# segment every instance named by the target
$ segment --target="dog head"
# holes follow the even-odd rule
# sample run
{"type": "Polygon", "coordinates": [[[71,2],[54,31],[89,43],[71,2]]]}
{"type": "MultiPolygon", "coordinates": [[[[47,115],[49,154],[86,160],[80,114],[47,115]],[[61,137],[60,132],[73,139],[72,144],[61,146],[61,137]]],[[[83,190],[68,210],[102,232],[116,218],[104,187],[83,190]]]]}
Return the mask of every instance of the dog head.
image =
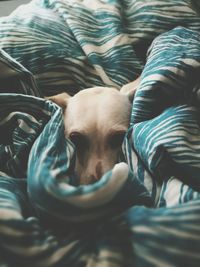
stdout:
{"type": "Polygon", "coordinates": [[[130,121],[131,110],[132,104],[130,100],[133,98],[134,90],[125,93],[121,92],[114,88],[100,87],[95,87],[80,91],[72,97],[65,93],[50,97],[48,98],[63,108],[65,131],[65,136],[70,139],[75,146],[76,150],[76,159],[75,172],[79,179],[80,184],[86,184],[93,183],[100,179],[105,172],[113,168],[113,167],[118,161],[122,143],[130,121]]]}

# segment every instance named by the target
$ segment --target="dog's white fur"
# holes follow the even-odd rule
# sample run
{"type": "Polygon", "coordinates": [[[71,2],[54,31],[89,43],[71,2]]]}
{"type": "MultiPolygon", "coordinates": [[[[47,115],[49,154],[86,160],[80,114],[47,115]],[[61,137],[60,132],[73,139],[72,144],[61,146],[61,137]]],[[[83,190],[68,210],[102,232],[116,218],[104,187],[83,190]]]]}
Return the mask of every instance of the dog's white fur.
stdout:
{"type": "Polygon", "coordinates": [[[139,80],[137,80],[132,83],[121,88],[121,92],[114,88],[100,87],[89,88],[81,91],[72,97],[65,93],[53,96],[48,98],[63,108],[64,121],[65,127],[65,134],[74,144],[76,148],[76,158],[75,173],[79,178],[80,184],[86,184],[93,183],[101,178],[102,174],[111,169],[117,163],[123,140],[124,137],[129,125],[131,110],[133,96],[138,85],[139,80]]]}

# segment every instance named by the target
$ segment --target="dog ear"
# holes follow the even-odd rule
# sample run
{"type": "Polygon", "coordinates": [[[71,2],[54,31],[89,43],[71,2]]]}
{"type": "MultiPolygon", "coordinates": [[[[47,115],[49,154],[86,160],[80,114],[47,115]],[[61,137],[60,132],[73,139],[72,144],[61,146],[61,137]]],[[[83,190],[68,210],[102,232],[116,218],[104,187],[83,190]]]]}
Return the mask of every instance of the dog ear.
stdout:
{"type": "Polygon", "coordinates": [[[127,95],[131,103],[132,103],[132,102],[134,98],[135,93],[139,86],[140,80],[140,75],[137,79],[132,82],[129,83],[124,85],[121,89],[120,92],[127,95]]]}
{"type": "Polygon", "coordinates": [[[65,93],[62,93],[48,97],[44,97],[47,99],[55,103],[63,109],[65,109],[67,105],[67,101],[71,96],[68,94],[64,92],[65,93]]]}

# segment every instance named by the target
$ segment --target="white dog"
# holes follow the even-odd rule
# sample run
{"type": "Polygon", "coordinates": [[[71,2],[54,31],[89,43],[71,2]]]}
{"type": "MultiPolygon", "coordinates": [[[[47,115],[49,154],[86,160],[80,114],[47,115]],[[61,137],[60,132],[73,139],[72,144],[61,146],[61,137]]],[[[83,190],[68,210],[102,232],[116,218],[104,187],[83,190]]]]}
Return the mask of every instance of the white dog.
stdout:
{"type": "Polygon", "coordinates": [[[66,93],[59,94],[48,98],[63,108],[65,131],[66,138],[69,138],[74,144],[76,148],[76,159],[75,172],[79,179],[80,184],[86,184],[93,183],[100,179],[105,172],[113,168],[113,167],[118,161],[122,143],[130,121],[132,102],[135,91],[138,85],[139,79],[125,86],[119,91],[115,88],[99,87],[95,87],[83,90],[71,97],[66,93]]]}

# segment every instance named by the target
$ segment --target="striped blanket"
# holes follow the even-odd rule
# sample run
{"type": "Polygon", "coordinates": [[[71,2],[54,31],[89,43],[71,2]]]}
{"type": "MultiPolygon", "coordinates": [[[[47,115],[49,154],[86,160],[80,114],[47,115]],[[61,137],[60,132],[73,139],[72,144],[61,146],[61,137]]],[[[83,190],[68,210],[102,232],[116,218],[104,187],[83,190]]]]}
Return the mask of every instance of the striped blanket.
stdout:
{"type": "Polygon", "coordinates": [[[97,267],[200,266],[200,108],[200,5],[198,1],[180,0],[155,1],[147,0],[33,0],[29,4],[19,7],[9,16],[0,18],[0,193],[0,266],[5,267],[97,267]],[[85,88],[95,86],[114,86],[118,88],[134,79],[141,74],[141,82],[134,99],[130,125],[122,146],[122,150],[124,161],[117,164],[96,183],[89,185],[79,185],[75,183],[73,173],[75,158],[75,150],[73,144],[65,138],[62,111],[57,105],[42,98],[64,91],[73,94],[85,88]]]}

